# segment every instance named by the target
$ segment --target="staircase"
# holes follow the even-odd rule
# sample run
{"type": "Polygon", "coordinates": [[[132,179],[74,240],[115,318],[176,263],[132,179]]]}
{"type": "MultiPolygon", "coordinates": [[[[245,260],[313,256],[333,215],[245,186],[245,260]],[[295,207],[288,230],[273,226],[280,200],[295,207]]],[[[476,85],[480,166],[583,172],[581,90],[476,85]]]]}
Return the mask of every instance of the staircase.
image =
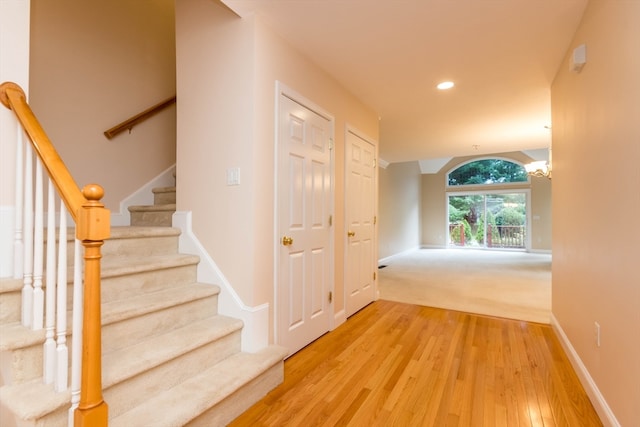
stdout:
{"type": "Polygon", "coordinates": [[[172,226],[172,216],[176,209],[176,191],[175,187],[162,187],[153,189],[154,201],[153,205],[130,206],[128,209],[130,213],[131,221],[132,226],[172,226]]]}
{"type": "MultiPolygon", "coordinates": [[[[154,190],[155,206],[130,208],[132,227],[114,227],[103,248],[102,288],[103,396],[109,407],[109,423],[110,427],[183,426],[224,426],[283,380],[283,361],[287,350],[272,345],[257,353],[241,352],[241,321],[217,314],[217,299],[220,289],[214,285],[198,283],[196,277],[197,256],[177,253],[180,230],[169,227],[175,206],[175,187],[154,190]]],[[[1,426],[67,426],[71,392],[55,393],[51,386],[42,384],[42,346],[46,332],[29,330],[20,325],[19,301],[22,284],[20,280],[0,279],[0,376],[1,426]]],[[[73,234],[67,242],[73,253],[73,234]]]]}

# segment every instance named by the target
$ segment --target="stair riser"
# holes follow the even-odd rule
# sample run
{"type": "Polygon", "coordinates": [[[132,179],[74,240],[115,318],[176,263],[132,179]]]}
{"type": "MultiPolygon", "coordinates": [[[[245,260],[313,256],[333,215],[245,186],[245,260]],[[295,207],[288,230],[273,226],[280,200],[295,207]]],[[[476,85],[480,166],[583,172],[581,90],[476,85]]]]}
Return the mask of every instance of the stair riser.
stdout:
{"type": "MultiPolygon", "coordinates": [[[[103,353],[135,343],[145,337],[149,337],[162,332],[183,326],[197,320],[217,314],[217,295],[216,295],[168,308],[163,310],[124,320],[103,326],[102,332],[103,342],[103,353]],[[134,329],[132,328],[150,328],[148,329],[134,329]]],[[[5,384],[15,384],[43,377],[43,345],[39,344],[23,347],[10,351],[0,352],[0,376],[5,384]]],[[[70,329],[66,336],[66,343],[70,353],[72,337],[70,329]]],[[[70,316],[67,321],[70,326],[70,316]]]]}
{"type": "MultiPolygon", "coordinates": [[[[135,274],[107,278],[101,279],[101,294],[102,302],[107,302],[122,298],[128,298],[148,292],[158,291],[170,287],[182,286],[196,281],[197,271],[194,265],[185,265],[162,270],[156,270],[135,274]]],[[[21,321],[21,291],[0,293],[0,322],[5,323],[21,321]]],[[[67,307],[71,309],[73,301],[73,293],[72,272],[68,271],[67,307]]],[[[46,293],[46,283],[43,287],[46,293]]]]}
{"type": "Polygon", "coordinates": [[[114,256],[138,256],[155,255],[176,254],[178,251],[178,236],[159,236],[157,237],[117,239],[112,239],[105,241],[103,248],[103,258],[114,256]]]}
{"type": "Polygon", "coordinates": [[[283,362],[279,362],[251,381],[245,384],[234,393],[228,396],[222,401],[187,424],[188,427],[199,427],[222,426],[226,425],[232,421],[272,390],[283,382],[284,378],[284,373],[283,362]]]}
{"type": "MultiPolygon", "coordinates": [[[[171,235],[169,236],[138,237],[111,239],[105,240],[104,244],[101,248],[103,259],[107,259],[111,257],[144,256],[176,254],[178,251],[178,235],[171,235]]],[[[67,266],[73,265],[75,249],[75,240],[71,237],[67,242],[67,266]]],[[[46,268],[46,257],[47,249],[45,244],[44,250],[45,258],[44,262],[46,268]]]]}
{"type": "Polygon", "coordinates": [[[126,347],[137,343],[146,338],[154,336],[167,331],[185,326],[192,322],[206,318],[217,314],[217,295],[215,295],[164,309],[159,311],[131,318],[104,326],[102,331],[103,347],[105,352],[126,347]]]}
{"type": "MultiPolygon", "coordinates": [[[[177,267],[160,270],[152,270],[145,272],[105,278],[101,279],[101,296],[102,302],[109,302],[117,299],[128,298],[146,293],[188,284],[196,281],[197,271],[194,265],[185,265],[177,267]]],[[[17,292],[17,296],[12,294],[0,294],[0,307],[2,315],[11,316],[16,322],[21,319],[20,309],[21,299],[21,294],[17,292]],[[4,298],[8,299],[6,313],[2,302],[4,298]]],[[[67,307],[71,309],[73,300],[73,292],[72,271],[69,271],[67,289],[67,307]]],[[[46,291],[46,286],[42,288],[46,291]]]]}
{"type": "Polygon", "coordinates": [[[6,292],[0,293],[0,323],[9,323],[16,322],[21,320],[21,291],[12,291],[10,292],[6,292]]]}
{"type": "Polygon", "coordinates": [[[68,424],[68,417],[70,405],[59,409],[48,414],[47,415],[36,420],[24,421],[18,423],[15,427],[66,427],[68,424]]]}
{"type": "Polygon", "coordinates": [[[158,205],[167,204],[175,204],[176,202],[176,194],[175,189],[174,191],[158,192],[154,192],[154,204],[158,205]]]}
{"type": "Polygon", "coordinates": [[[167,362],[148,371],[106,389],[104,393],[105,400],[109,403],[109,413],[112,418],[129,410],[146,400],[151,396],[166,390],[187,379],[201,372],[203,366],[210,366],[240,350],[240,330],[228,335],[167,362]]]}
{"type": "Polygon", "coordinates": [[[43,346],[40,344],[13,350],[0,352],[0,360],[1,376],[3,384],[19,384],[37,378],[41,378],[43,374],[43,346]]]}
{"type": "Polygon", "coordinates": [[[140,295],[144,293],[156,291],[172,287],[179,287],[196,281],[197,271],[194,265],[190,264],[161,270],[153,270],[145,272],[114,277],[106,277],[101,280],[101,296],[103,302],[109,302],[118,299],[124,299],[140,295]]]}
{"type": "Polygon", "coordinates": [[[131,212],[131,226],[165,226],[170,227],[172,224],[172,218],[174,211],[162,211],[158,212],[131,212]]]}

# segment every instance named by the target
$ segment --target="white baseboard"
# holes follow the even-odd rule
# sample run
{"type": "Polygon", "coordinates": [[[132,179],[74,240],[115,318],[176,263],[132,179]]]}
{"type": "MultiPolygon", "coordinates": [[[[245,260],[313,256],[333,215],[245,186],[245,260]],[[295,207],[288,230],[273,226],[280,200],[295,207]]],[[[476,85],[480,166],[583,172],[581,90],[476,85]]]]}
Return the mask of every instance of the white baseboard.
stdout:
{"type": "Polygon", "coordinates": [[[347,319],[345,310],[344,309],[334,314],[334,319],[333,324],[331,330],[334,330],[344,323],[345,323],[347,319]]]}
{"type": "Polygon", "coordinates": [[[133,193],[120,202],[119,212],[111,212],[111,226],[126,226],[130,225],[130,213],[128,210],[128,206],[150,205],[154,205],[154,200],[153,189],[160,187],[171,187],[175,185],[175,179],[173,175],[175,168],[174,164],[145,184],[133,193]]]}
{"type": "Polygon", "coordinates": [[[527,252],[531,253],[542,254],[547,254],[551,255],[552,254],[552,250],[544,249],[532,249],[527,252]]]}
{"type": "Polygon", "coordinates": [[[422,249],[446,249],[449,247],[445,245],[435,245],[429,244],[431,245],[424,244],[419,247],[422,249]]]}
{"type": "Polygon", "coordinates": [[[242,351],[254,353],[268,346],[269,342],[269,304],[265,303],[255,307],[249,307],[244,304],[231,285],[204,248],[192,231],[192,217],[191,212],[178,211],[173,214],[172,223],[173,227],[180,228],[182,232],[179,239],[179,249],[181,253],[195,254],[201,258],[198,265],[197,276],[199,282],[215,284],[222,288],[218,297],[218,310],[220,314],[240,319],[245,323],[242,332],[242,351]]]}
{"type": "Polygon", "coordinates": [[[383,264],[391,262],[395,257],[401,256],[415,251],[422,248],[419,246],[417,246],[389,256],[382,258],[378,260],[378,265],[383,264]]]}
{"type": "Polygon", "coordinates": [[[551,313],[551,325],[559,339],[562,346],[578,376],[584,388],[601,420],[606,427],[620,427],[620,423],[617,420],[613,412],[600,392],[596,384],[563,330],[555,316],[551,313]]]}

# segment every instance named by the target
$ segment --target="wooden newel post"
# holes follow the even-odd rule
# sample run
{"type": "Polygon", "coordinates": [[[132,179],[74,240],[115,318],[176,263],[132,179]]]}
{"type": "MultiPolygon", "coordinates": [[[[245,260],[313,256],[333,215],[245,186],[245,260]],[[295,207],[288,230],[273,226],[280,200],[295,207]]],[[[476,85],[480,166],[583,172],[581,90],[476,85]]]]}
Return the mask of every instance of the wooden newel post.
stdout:
{"type": "Polygon", "coordinates": [[[82,243],[85,250],[84,257],[85,263],[84,290],[83,330],[81,391],[79,405],[74,414],[74,421],[75,427],[106,427],[108,423],[108,408],[102,397],[101,346],[101,295],[100,280],[101,270],[100,266],[101,252],[101,247],[110,234],[110,213],[100,201],[104,194],[104,190],[98,185],[92,184],[84,187],[82,191],[86,201],[77,212],[76,236],[82,243]]]}

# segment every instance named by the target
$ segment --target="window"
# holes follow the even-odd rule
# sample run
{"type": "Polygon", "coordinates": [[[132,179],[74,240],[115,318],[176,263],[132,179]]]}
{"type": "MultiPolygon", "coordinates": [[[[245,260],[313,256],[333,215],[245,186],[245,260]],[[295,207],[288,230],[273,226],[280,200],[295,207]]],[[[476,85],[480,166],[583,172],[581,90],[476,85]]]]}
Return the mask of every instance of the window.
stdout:
{"type": "Polygon", "coordinates": [[[495,192],[491,193],[475,192],[475,193],[452,195],[448,195],[449,239],[449,246],[496,248],[525,249],[527,243],[526,239],[527,231],[527,192],[495,192]]]}
{"type": "Polygon", "coordinates": [[[516,163],[507,160],[499,159],[483,159],[466,163],[450,172],[447,177],[447,182],[449,186],[473,185],[484,185],[527,182],[529,178],[524,167],[516,163]]]}
{"type": "Polygon", "coordinates": [[[448,233],[450,246],[494,248],[526,249],[528,230],[528,189],[523,185],[529,182],[528,174],[522,165],[505,159],[490,158],[474,160],[461,165],[448,173],[447,177],[448,191],[448,233]],[[488,188],[493,185],[515,184],[511,189],[488,188]]]}

